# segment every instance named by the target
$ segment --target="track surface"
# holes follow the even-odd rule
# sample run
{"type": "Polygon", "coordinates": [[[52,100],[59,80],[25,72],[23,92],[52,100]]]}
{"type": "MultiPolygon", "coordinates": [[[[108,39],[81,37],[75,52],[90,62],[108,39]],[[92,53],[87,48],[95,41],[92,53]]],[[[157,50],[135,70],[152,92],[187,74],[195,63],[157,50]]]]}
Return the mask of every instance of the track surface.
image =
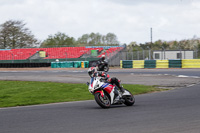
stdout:
{"type": "MultiPolygon", "coordinates": [[[[116,77],[122,80],[122,83],[129,84],[138,84],[151,85],[155,85],[173,87],[182,87],[200,82],[200,69],[113,69],[108,72],[108,73],[112,77],[116,77]]],[[[53,69],[47,70],[43,69],[43,70],[38,69],[34,70],[30,69],[20,69],[12,70],[14,69],[8,70],[1,70],[0,68],[0,80],[16,80],[37,81],[51,81],[55,82],[74,83],[85,83],[89,81],[89,77],[87,73],[87,69],[53,69]]]]}
{"type": "MultiPolygon", "coordinates": [[[[7,108],[0,109],[0,133],[95,133],[117,133],[121,132],[126,133],[189,133],[199,133],[200,129],[200,89],[199,78],[194,76],[199,76],[199,69],[192,69],[184,70],[186,69],[168,70],[158,70],[154,71],[150,70],[134,70],[121,70],[118,72],[114,72],[117,70],[111,70],[110,75],[119,75],[123,78],[131,75],[133,78],[136,74],[139,78],[144,77],[144,78],[149,77],[151,82],[163,77],[165,79],[172,78],[173,80],[177,79],[179,83],[178,86],[183,82],[189,87],[183,87],[164,92],[154,93],[135,96],[136,102],[134,106],[128,107],[123,105],[113,106],[109,109],[102,109],[93,101],[88,101],[64,103],[34,106],[7,108]],[[169,71],[174,75],[157,75],[160,74],[170,74],[169,71]],[[189,86],[192,82],[193,86],[189,86]],[[179,75],[186,75],[184,76],[177,76],[179,75]],[[184,77],[189,76],[191,77],[184,77]]],[[[77,72],[80,74],[74,74],[75,72],[59,72],[60,70],[57,72],[51,72],[45,71],[35,72],[31,71],[17,72],[0,72],[1,76],[9,78],[13,77],[13,75],[18,78],[25,76],[30,77],[30,73],[34,78],[34,74],[36,77],[38,72],[43,77],[52,75],[52,73],[55,75],[69,75],[85,76],[84,73],[87,70],[81,70],[84,72],[77,72]]],[[[174,83],[170,80],[166,81],[170,83],[174,83]]],[[[161,81],[156,83],[162,83],[161,81]]]]}

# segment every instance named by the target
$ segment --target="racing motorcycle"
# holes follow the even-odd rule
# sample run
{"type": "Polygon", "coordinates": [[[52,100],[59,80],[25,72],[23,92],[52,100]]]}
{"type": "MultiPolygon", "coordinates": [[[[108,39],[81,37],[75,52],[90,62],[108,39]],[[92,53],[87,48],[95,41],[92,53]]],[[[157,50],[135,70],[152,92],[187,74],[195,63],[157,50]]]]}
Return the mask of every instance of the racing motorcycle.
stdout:
{"type": "Polygon", "coordinates": [[[98,62],[97,69],[99,71],[103,71],[108,72],[109,70],[109,66],[107,61],[100,61],[102,62],[98,62]]]}
{"type": "Polygon", "coordinates": [[[124,104],[128,106],[131,106],[135,103],[135,99],[133,95],[129,91],[125,89],[125,92],[122,94],[117,87],[117,86],[107,83],[106,83],[104,78],[100,77],[92,77],[89,84],[89,82],[87,82],[89,92],[94,95],[95,99],[95,100],[100,107],[104,108],[108,108],[112,105],[120,104],[124,104]]]}

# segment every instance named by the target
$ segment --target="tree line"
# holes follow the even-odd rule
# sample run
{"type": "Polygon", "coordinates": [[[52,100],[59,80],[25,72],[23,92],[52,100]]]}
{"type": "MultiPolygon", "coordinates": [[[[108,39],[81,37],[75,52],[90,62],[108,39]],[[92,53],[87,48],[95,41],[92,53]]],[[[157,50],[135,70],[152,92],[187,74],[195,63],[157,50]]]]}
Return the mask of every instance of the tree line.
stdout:
{"type": "Polygon", "coordinates": [[[128,46],[127,48],[129,52],[134,51],[151,50],[153,51],[158,50],[164,50],[162,51],[167,50],[192,50],[200,52],[200,39],[195,36],[191,39],[186,39],[179,41],[168,41],[158,40],[152,43],[148,42],[143,44],[138,44],[135,42],[131,42],[128,46]]]}
{"type": "Polygon", "coordinates": [[[48,38],[43,41],[42,42],[35,38],[35,37],[31,32],[31,30],[27,28],[25,23],[22,21],[9,20],[4,23],[0,25],[0,49],[13,49],[17,48],[34,47],[53,47],[72,46],[83,46],[92,45],[90,46],[99,45],[119,45],[119,42],[116,35],[113,33],[108,33],[105,35],[103,35],[99,33],[95,33],[85,34],[78,38],[77,40],[73,37],[71,37],[65,34],[66,33],[59,32],[53,35],[49,35],[48,38]]]}
{"type": "Polygon", "coordinates": [[[64,33],[59,32],[54,35],[49,35],[47,39],[42,42],[41,47],[47,47],[70,46],[90,46],[111,45],[119,45],[119,41],[117,40],[117,36],[113,33],[107,33],[106,35],[102,35],[99,33],[93,33],[93,32],[89,34],[85,34],[80,37],[76,40],[74,37],[70,37],[64,33]]]}
{"type": "MultiPolygon", "coordinates": [[[[59,32],[53,35],[49,35],[46,40],[40,41],[34,37],[36,36],[32,34],[30,29],[26,27],[26,23],[22,21],[14,20],[9,20],[0,25],[0,49],[13,49],[17,48],[34,47],[52,47],[73,46],[97,46],[104,45],[102,46],[111,45],[116,45],[116,46],[120,45],[120,42],[117,37],[114,33],[108,33],[105,35],[103,35],[99,33],[95,33],[83,34],[80,38],[76,39],[65,34],[66,33],[59,32]]],[[[128,51],[149,50],[195,50],[200,51],[200,39],[195,36],[191,39],[187,39],[179,41],[168,41],[158,40],[152,43],[147,42],[143,44],[139,44],[135,42],[132,42],[126,46],[128,51]]]]}

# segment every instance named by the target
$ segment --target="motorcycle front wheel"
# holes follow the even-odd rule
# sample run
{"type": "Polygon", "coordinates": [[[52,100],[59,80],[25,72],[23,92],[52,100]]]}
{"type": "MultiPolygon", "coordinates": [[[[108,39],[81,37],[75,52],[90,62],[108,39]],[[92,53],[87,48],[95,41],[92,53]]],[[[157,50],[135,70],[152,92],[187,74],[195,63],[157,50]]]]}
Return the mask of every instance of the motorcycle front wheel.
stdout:
{"type": "Polygon", "coordinates": [[[95,93],[94,97],[95,95],[95,100],[100,107],[105,108],[109,108],[111,104],[110,100],[106,94],[105,94],[103,98],[100,93],[95,93]]]}

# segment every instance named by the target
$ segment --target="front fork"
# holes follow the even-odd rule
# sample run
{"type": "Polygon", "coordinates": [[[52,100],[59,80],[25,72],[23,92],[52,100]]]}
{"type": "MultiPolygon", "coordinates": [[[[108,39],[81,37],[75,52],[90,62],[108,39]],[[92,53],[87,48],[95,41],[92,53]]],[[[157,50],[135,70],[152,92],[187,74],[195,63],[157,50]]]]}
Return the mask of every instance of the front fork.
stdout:
{"type": "Polygon", "coordinates": [[[93,94],[100,93],[103,98],[104,98],[104,94],[103,90],[99,90],[97,91],[93,94]]]}

